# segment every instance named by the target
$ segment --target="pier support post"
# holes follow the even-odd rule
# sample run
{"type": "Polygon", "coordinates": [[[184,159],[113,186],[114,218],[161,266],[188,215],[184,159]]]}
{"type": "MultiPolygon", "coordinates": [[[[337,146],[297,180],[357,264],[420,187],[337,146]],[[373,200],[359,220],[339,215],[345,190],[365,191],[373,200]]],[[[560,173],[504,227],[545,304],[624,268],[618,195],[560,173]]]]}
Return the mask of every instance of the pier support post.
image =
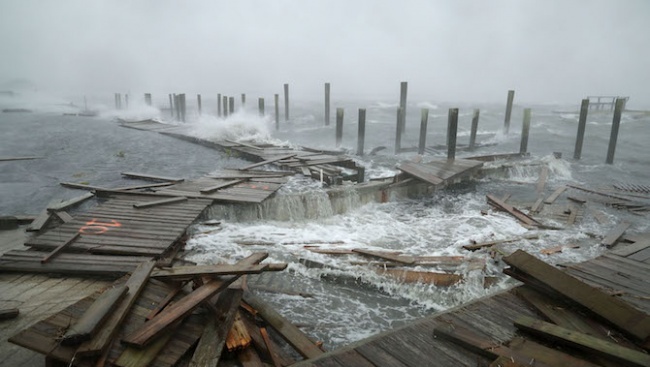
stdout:
{"type": "Polygon", "coordinates": [[[582,99],[581,106],[578,127],[575,146],[574,153],[574,160],[580,160],[583,145],[583,141],[586,127],[586,123],[589,107],[589,99],[582,99]]]}
{"type": "Polygon", "coordinates": [[[229,97],[229,114],[233,114],[235,110],[235,98],[233,97],[229,97]]]}
{"type": "Polygon", "coordinates": [[[401,139],[402,135],[401,124],[402,108],[397,108],[396,123],[396,128],[395,149],[395,153],[396,155],[400,153],[401,149],[401,139]]]}
{"type": "Polygon", "coordinates": [[[407,96],[408,82],[404,82],[406,81],[400,83],[400,106],[401,110],[400,123],[401,134],[405,133],[405,122],[406,114],[407,96]]]}
{"type": "Polygon", "coordinates": [[[176,121],[180,121],[180,108],[179,95],[175,94],[173,95],[174,107],[174,118],[176,121]]]}
{"type": "Polygon", "coordinates": [[[504,133],[508,135],[510,124],[511,116],[514,98],[515,91],[513,90],[509,90],[508,92],[507,99],[507,103],[504,122],[504,133]]]}
{"type": "Polygon", "coordinates": [[[279,130],[280,125],[279,118],[279,94],[274,94],[274,108],[275,116],[276,130],[279,130]]]}
{"type": "Polygon", "coordinates": [[[121,94],[119,93],[115,93],[115,108],[116,110],[120,110],[121,108],[121,94]]]}
{"type": "Polygon", "coordinates": [[[455,160],[456,145],[457,135],[458,117],[459,109],[457,108],[450,108],[449,111],[448,120],[447,143],[448,150],[447,157],[448,160],[455,160]]]}
{"type": "Polygon", "coordinates": [[[289,121],[289,84],[284,83],[284,93],[285,113],[285,121],[289,121]]]}
{"type": "Polygon", "coordinates": [[[125,109],[127,109],[128,111],[129,105],[129,95],[127,94],[125,94],[125,109]]]}
{"type": "Polygon", "coordinates": [[[243,93],[241,95],[241,108],[244,109],[246,104],[246,95],[247,94],[243,93]]]}
{"type": "Polygon", "coordinates": [[[183,94],[180,94],[181,108],[181,120],[182,122],[186,122],[186,96],[183,92],[183,94]]]}
{"type": "Polygon", "coordinates": [[[358,134],[357,151],[357,155],[362,156],[364,155],[365,133],[366,113],[366,109],[359,108],[358,113],[358,134]]]}
{"type": "Polygon", "coordinates": [[[173,120],[174,117],[174,102],[172,94],[168,94],[169,99],[170,111],[170,113],[173,120]]]}
{"type": "Polygon", "coordinates": [[[260,117],[264,117],[265,113],[265,105],[264,98],[258,98],[258,107],[259,115],[260,117]]]}
{"type": "Polygon", "coordinates": [[[480,109],[474,109],[471,126],[470,140],[469,145],[469,150],[472,151],[475,149],[477,131],[478,127],[480,113],[480,109]]]}
{"type": "Polygon", "coordinates": [[[218,94],[217,99],[218,108],[217,112],[219,118],[220,117],[222,116],[222,99],[221,94],[218,94]]]}
{"type": "Polygon", "coordinates": [[[421,111],[421,116],[420,133],[419,138],[418,153],[419,155],[423,155],[425,151],[426,143],[427,126],[428,122],[429,110],[425,108],[424,107],[421,111]]]}
{"type": "Polygon", "coordinates": [[[223,110],[223,114],[224,118],[227,118],[229,114],[228,109],[228,97],[224,95],[222,98],[223,110]]]}
{"type": "Polygon", "coordinates": [[[343,133],[343,129],[344,109],[342,108],[337,108],[336,111],[336,146],[338,149],[341,145],[343,133]]]}
{"type": "Polygon", "coordinates": [[[529,135],[531,119],[531,109],[527,107],[524,111],[522,130],[520,145],[520,154],[524,155],[527,151],[529,135]]]}
{"type": "Polygon", "coordinates": [[[201,94],[197,94],[197,95],[198,113],[200,117],[202,114],[202,105],[201,94]]]}
{"type": "Polygon", "coordinates": [[[606,161],[607,164],[613,164],[618,135],[621,117],[625,104],[625,98],[617,98],[615,105],[611,131],[609,144],[606,161]]]}
{"type": "Polygon", "coordinates": [[[325,109],[324,120],[325,126],[329,126],[330,122],[330,83],[325,83],[325,109]]]}
{"type": "Polygon", "coordinates": [[[145,103],[147,106],[151,106],[152,104],[152,97],[151,93],[145,93],[144,98],[145,96],[145,103]]]}

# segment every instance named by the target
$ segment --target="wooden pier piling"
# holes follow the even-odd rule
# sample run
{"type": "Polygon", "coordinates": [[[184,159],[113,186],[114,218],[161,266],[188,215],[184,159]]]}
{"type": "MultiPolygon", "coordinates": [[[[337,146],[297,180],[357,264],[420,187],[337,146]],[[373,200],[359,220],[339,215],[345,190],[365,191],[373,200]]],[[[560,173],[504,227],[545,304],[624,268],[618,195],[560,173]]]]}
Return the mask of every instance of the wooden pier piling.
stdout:
{"type": "MultiPolygon", "coordinates": [[[[223,110],[223,116],[224,118],[228,117],[229,114],[228,109],[228,97],[224,95],[222,98],[223,110]]],[[[231,113],[233,112],[231,111],[230,111],[231,113]]]]}
{"type": "Polygon", "coordinates": [[[622,112],[625,105],[626,100],[623,98],[617,98],[614,110],[611,133],[610,138],[606,160],[606,164],[613,164],[619,129],[622,112]]]}
{"type": "Polygon", "coordinates": [[[115,93],[115,108],[116,110],[120,110],[121,108],[121,94],[119,93],[115,93]]]}
{"type": "Polygon", "coordinates": [[[174,117],[176,121],[180,121],[180,100],[179,95],[175,94],[173,95],[174,107],[174,117]]]}
{"type": "Polygon", "coordinates": [[[471,129],[469,145],[469,150],[472,151],[475,149],[476,138],[479,120],[480,114],[480,110],[478,109],[474,109],[471,126],[471,129]]]}
{"type": "Polygon", "coordinates": [[[509,131],[511,117],[514,98],[515,91],[513,90],[509,90],[508,92],[507,99],[507,103],[504,122],[504,132],[507,134],[509,131]]]}
{"type": "Polygon", "coordinates": [[[280,125],[279,120],[279,94],[274,94],[274,108],[275,116],[276,130],[279,130],[280,125]]]}
{"type": "Polygon", "coordinates": [[[583,143],[589,106],[589,98],[582,100],[581,105],[580,114],[577,133],[575,146],[574,153],[574,159],[578,161],[581,157],[583,143]]]}
{"type": "Polygon", "coordinates": [[[358,134],[357,151],[357,155],[362,156],[364,155],[365,131],[366,115],[366,109],[360,108],[358,118],[358,134]]]}
{"type": "Polygon", "coordinates": [[[324,120],[325,126],[329,126],[330,122],[330,83],[325,83],[325,109],[324,120]]]}
{"type": "Polygon", "coordinates": [[[145,103],[147,106],[151,106],[152,104],[152,97],[151,93],[145,93],[144,97],[145,99],[145,103]]]}
{"type": "Polygon", "coordinates": [[[184,93],[182,94],[180,94],[181,107],[180,112],[181,110],[181,120],[182,122],[186,122],[186,97],[184,93]]]}
{"type": "Polygon", "coordinates": [[[172,118],[174,118],[174,100],[172,94],[168,94],[170,107],[170,113],[172,118]]]}
{"type": "Polygon", "coordinates": [[[258,107],[259,115],[260,117],[264,117],[265,113],[265,105],[264,98],[258,98],[258,107]]]}
{"type": "Polygon", "coordinates": [[[217,103],[218,107],[217,112],[217,116],[220,117],[222,116],[222,98],[221,94],[218,94],[217,99],[217,103]]]}
{"type": "Polygon", "coordinates": [[[202,114],[202,105],[201,94],[197,94],[197,99],[198,113],[200,117],[202,114]]]}
{"type": "Polygon", "coordinates": [[[284,94],[285,112],[285,121],[289,121],[289,84],[285,83],[284,86],[284,94]]]}
{"type": "Polygon", "coordinates": [[[129,95],[127,94],[125,94],[125,109],[127,109],[128,111],[129,105],[129,95]]]}
{"type": "Polygon", "coordinates": [[[401,110],[400,121],[400,127],[401,133],[402,135],[405,131],[405,122],[406,114],[407,96],[408,82],[401,82],[400,85],[400,106],[401,110]]]}
{"type": "Polygon", "coordinates": [[[522,132],[520,146],[520,154],[524,154],[527,152],[529,133],[530,129],[531,115],[531,109],[529,108],[524,109],[524,114],[522,126],[522,132]]]}
{"type": "Polygon", "coordinates": [[[447,142],[448,151],[447,156],[447,160],[455,160],[456,144],[457,137],[458,115],[459,112],[458,108],[450,108],[449,111],[448,121],[447,142]]]}
{"type": "Polygon", "coordinates": [[[337,108],[336,113],[336,146],[337,148],[341,146],[342,139],[343,133],[343,129],[344,109],[342,108],[337,108]]]}
{"type": "Polygon", "coordinates": [[[241,105],[242,109],[245,108],[246,102],[246,95],[247,94],[243,93],[241,95],[241,105]]]}
{"type": "Polygon", "coordinates": [[[234,113],[235,109],[235,98],[233,97],[229,97],[229,113],[232,114],[234,113]]]}
{"type": "Polygon", "coordinates": [[[419,155],[423,155],[425,150],[426,144],[427,125],[428,123],[429,110],[425,108],[424,107],[421,111],[421,116],[420,133],[419,138],[418,153],[419,155]]]}
{"type": "Polygon", "coordinates": [[[401,123],[402,109],[403,108],[397,108],[396,123],[396,128],[395,149],[395,154],[399,154],[401,150],[401,143],[402,131],[400,121],[401,123]]]}

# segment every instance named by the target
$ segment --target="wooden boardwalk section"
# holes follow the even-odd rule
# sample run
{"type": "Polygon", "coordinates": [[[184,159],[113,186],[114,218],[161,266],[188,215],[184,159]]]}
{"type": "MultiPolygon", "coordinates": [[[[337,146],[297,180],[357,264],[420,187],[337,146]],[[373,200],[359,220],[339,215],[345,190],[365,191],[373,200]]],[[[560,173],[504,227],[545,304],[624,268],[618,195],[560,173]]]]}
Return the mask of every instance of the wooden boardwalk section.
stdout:
{"type": "Polygon", "coordinates": [[[446,186],[450,182],[456,180],[470,177],[476,174],[483,165],[483,163],[475,160],[459,159],[453,160],[436,160],[425,163],[420,163],[408,162],[400,164],[397,168],[403,172],[418,179],[426,182],[436,187],[446,186]]]}
{"type": "Polygon", "coordinates": [[[585,285],[593,287],[604,296],[605,302],[617,302],[643,316],[630,316],[625,330],[612,324],[616,317],[613,306],[602,311],[612,313],[608,320],[585,311],[590,306],[576,304],[590,301],[577,295],[570,299],[561,297],[531,280],[523,285],[490,297],[484,298],[451,310],[381,334],[328,353],[318,358],[300,362],[297,366],[482,366],[529,366],[532,360],[535,366],[650,366],[649,344],[650,296],[650,242],[645,235],[636,243],[623,245],[611,252],[584,263],[568,266],[564,271],[585,285]],[[555,328],[582,336],[577,341],[555,333],[555,328]],[[637,328],[645,338],[637,339],[632,334],[637,328]]]}

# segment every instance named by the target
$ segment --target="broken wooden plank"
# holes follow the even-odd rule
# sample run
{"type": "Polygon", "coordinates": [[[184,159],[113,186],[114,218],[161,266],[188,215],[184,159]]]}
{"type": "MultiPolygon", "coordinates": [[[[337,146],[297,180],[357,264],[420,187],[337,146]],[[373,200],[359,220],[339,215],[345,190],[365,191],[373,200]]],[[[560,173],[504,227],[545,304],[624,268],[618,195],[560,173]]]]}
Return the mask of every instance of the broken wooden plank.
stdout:
{"type": "Polygon", "coordinates": [[[127,346],[114,363],[115,366],[122,367],[135,367],[148,366],[161,352],[165,346],[174,335],[174,333],[179,326],[182,320],[177,321],[179,322],[174,323],[166,333],[151,343],[145,348],[140,349],[131,346],[127,346]]]}
{"type": "Polygon", "coordinates": [[[599,224],[605,225],[609,225],[611,223],[610,222],[606,215],[601,211],[591,208],[590,207],[590,211],[599,224]]]}
{"type": "Polygon", "coordinates": [[[237,350],[241,350],[249,346],[252,340],[245,326],[242,321],[240,312],[236,312],[235,318],[231,328],[229,329],[228,334],[226,340],[226,346],[229,352],[232,352],[237,350]]]}
{"type": "Polygon", "coordinates": [[[572,347],[607,358],[613,361],[627,365],[643,367],[650,366],[650,355],[627,348],[608,341],[603,340],[590,335],[571,330],[540,320],[525,316],[520,316],[514,321],[514,325],[520,329],[552,341],[572,347]]]}
{"type": "Polygon", "coordinates": [[[556,246],[540,250],[540,254],[548,255],[557,253],[561,252],[565,249],[570,249],[579,248],[579,246],[577,245],[559,245],[561,246],[556,246]]]}
{"type": "Polygon", "coordinates": [[[566,186],[562,186],[558,188],[557,188],[548,198],[544,200],[544,203],[549,205],[554,203],[554,202],[567,188],[566,186]]]}
{"type": "Polygon", "coordinates": [[[0,309],[0,320],[6,320],[16,318],[19,314],[19,309],[15,308],[12,308],[8,309],[0,309]]]}
{"type": "Polygon", "coordinates": [[[109,190],[103,187],[85,184],[68,182],[61,182],[60,185],[68,188],[77,189],[87,190],[91,191],[104,190],[109,190]]]}
{"type": "Polygon", "coordinates": [[[604,239],[601,241],[601,245],[608,247],[612,247],[623,235],[625,231],[629,228],[631,224],[626,222],[620,222],[615,228],[608,232],[604,239]]]}
{"type": "Polygon", "coordinates": [[[539,362],[552,366],[581,367],[597,367],[601,366],[614,367],[609,361],[603,361],[601,365],[601,359],[597,359],[597,363],[593,363],[576,356],[568,354],[569,351],[563,351],[558,348],[548,347],[520,337],[515,337],[508,345],[510,349],[516,353],[523,355],[529,358],[530,362],[524,365],[530,367],[533,365],[536,366],[539,362]]]}
{"type": "Polygon", "coordinates": [[[359,254],[372,257],[380,258],[385,260],[398,262],[404,264],[410,265],[415,262],[415,258],[412,256],[398,255],[394,253],[391,253],[379,251],[374,251],[362,249],[353,249],[352,251],[359,254]]]}
{"type": "Polygon", "coordinates": [[[183,178],[167,177],[147,174],[131,172],[122,172],[121,175],[126,177],[146,180],[157,181],[168,182],[172,182],[177,183],[182,182],[185,180],[183,178]]]}
{"type": "Polygon", "coordinates": [[[145,319],[147,321],[152,319],[169,304],[172,300],[182,289],[182,283],[176,283],[173,287],[161,301],[157,304],[155,308],[151,310],[145,319]]]}
{"type": "Polygon", "coordinates": [[[382,269],[375,269],[376,274],[385,275],[391,277],[402,282],[410,284],[415,283],[432,284],[436,286],[445,287],[459,283],[463,280],[463,276],[458,274],[422,271],[416,271],[405,269],[392,269],[388,268],[382,269]]]}
{"type": "Polygon", "coordinates": [[[542,286],[552,290],[575,303],[583,307],[617,327],[624,333],[640,340],[645,340],[650,334],[650,316],[640,311],[621,300],[612,296],[573,277],[521,250],[518,250],[502,259],[516,271],[524,274],[535,281],[529,285],[536,287],[542,286]]]}
{"type": "Polygon", "coordinates": [[[578,209],[576,206],[572,205],[568,208],[570,212],[568,217],[567,222],[568,225],[572,225],[575,224],[576,218],[577,220],[578,209]]]}
{"type": "Polygon", "coordinates": [[[225,139],[226,142],[237,145],[246,147],[257,150],[264,150],[264,148],[250,144],[242,142],[239,142],[231,140],[225,139]]]}
{"type": "Polygon", "coordinates": [[[84,201],[94,197],[93,193],[89,192],[73,198],[62,202],[50,205],[47,208],[48,210],[53,212],[65,210],[71,207],[81,203],[84,201]]]}
{"type": "Polygon", "coordinates": [[[125,285],[121,285],[110,289],[101,294],[83,314],[65,333],[60,341],[62,345],[76,345],[91,339],[98,329],[126,294],[129,288],[125,285]]]}
{"type": "Polygon", "coordinates": [[[187,201],[187,197],[181,197],[183,196],[179,197],[175,197],[147,202],[135,203],[134,202],[133,207],[137,209],[141,209],[148,208],[156,206],[171,204],[180,202],[187,201]]]}
{"type": "Polygon", "coordinates": [[[277,331],[290,344],[305,358],[314,358],[324,353],[321,349],[316,346],[307,336],[288,320],[275,311],[272,307],[268,305],[258,297],[245,290],[243,298],[246,303],[255,309],[262,318],[277,331]]]}
{"type": "Polygon", "coordinates": [[[292,153],[294,154],[289,154],[276,157],[253,164],[245,166],[246,167],[239,168],[239,170],[243,171],[262,166],[268,164],[291,158],[297,155],[297,153],[292,153]]]}
{"type": "Polygon", "coordinates": [[[217,314],[211,314],[190,362],[189,367],[216,366],[221,356],[229,330],[231,329],[242,297],[243,291],[238,289],[228,289],[221,294],[216,302],[215,307],[217,314]]]}
{"type": "Polygon", "coordinates": [[[487,247],[491,247],[498,244],[509,243],[524,240],[538,239],[539,235],[535,234],[531,234],[516,238],[512,238],[500,240],[491,241],[469,245],[461,246],[465,249],[471,251],[475,251],[487,247]]]}
{"type": "Polygon", "coordinates": [[[256,350],[252,347],[248,347],[240,351],[237,355],[238,360],[242,367],[265,367],[265,365],[260,358],[256,350]]]}
{"type": "Polygon", "coordinates": [[[226,188],[243,182],[248,181],[245,179],[234,179],[236,180],[232,180],[225,182],[209,187],[199,190],[203,194],[209,194],[220,189],[226,188]]]}
{"type": "Polygon", "coordinates": [[[199,276],[239,275],[248,274],[258,274],[264,271],[268,270],[270,264],[256,265],[251,265],[243,266],[239,264],[217,264],[217,265],[183,266],[173,268],[156,270],[152,272],[151,277],[162,280],[185,280],[199,276]]]}
{"type": "Polygon", "coordinates": [[[96,356],[103,353],[117,334],[123,321],[134,303],[144,288],[148,280],[150,273],[155,265],[155,261],[148,261],[140,264],[133,272],[125,284],[128,289],[127,293],[120,305],[115,309],[103,325],[99,332],[89,341],[84,343],[77,349],[76,354],[79,356],[96,356]]]}
{"type": "Polygon", "coordinates": [[[611,253],[620,256],[626,257],[640,251],[650,247],[650,239],[638,241],[628,245],[623,246],[619,244],[616,248],[611,251],[611,253]]]}
{"type": "Polygon", "coordinates": [[[150,343],[167,330],[175,323],[188,315],[203,302],[217,293],[228,287],[239,276],[233,276],[225,278],[212,280],[201,286],[179,301],[166,308],[140,328],[131,333],[122,339],[122,343],[131,346],[138,348],[144,348],[150,343]]]}
{"type": "Polygon", "coordinates": [[[523,223],[530,226],[537,226],[541,224],[534,219],[513,206],[505,203],[499,199],[492,195],[487,194],[488,203],[508,213],[523,223]]]}
{"type": "Polygon", "coordinates": [[[45,264],[46,263],[51,259],[55,257],[58,253],[62,251],[68,246],[75,242],[80,236],[80,233],[77,232],[68,239],[63,243],[50,252],[50,253],[40,260],[41,264],[45,264]]]}
{"type": "Polygon", "coordinates": [[[64,211],[57,211],[53,213],[57,217],[64,223],[69,223],[75,220],[74,219],[74,218],[64,211]]]}
{"type": "Polygon", "coordinates": [[[157,188],[171,186],[177,184],[177,182],[162,182],[158,183],[138,185],[127,186],[115,188],[115,190],[126,191],[157,188]]]}
{"type": "Polygon", "coordinates": [[[536,186],[536,192],[541,194],[544,190],[547,181],[549,170],[548,166],[543,166],[540,171],[540,172],[536,186]]]}
{"type": "Polygon", "coordinates": [[[539,213],[541,210],[543,206],[543,200],[544,200],[543,196],[540,196],[535,202],[531,208],[531,213],[539,213]]]}
{"type": "Polygon", "coordinates": [[[26,230],[29,231],[39,231],[45,227],[50,220],[51,218],[51,214],[46,208],[41,211],[36,218],[32,221],[30,225],[26,230]]]}

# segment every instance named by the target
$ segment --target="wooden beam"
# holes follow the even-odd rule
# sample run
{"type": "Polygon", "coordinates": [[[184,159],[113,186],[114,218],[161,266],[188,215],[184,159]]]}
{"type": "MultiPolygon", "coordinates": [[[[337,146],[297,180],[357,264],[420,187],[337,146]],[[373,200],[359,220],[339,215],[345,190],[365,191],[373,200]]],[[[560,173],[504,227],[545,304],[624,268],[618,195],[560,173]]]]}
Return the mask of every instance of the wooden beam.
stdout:
{"type": "Polygon", "coordinates": [[[76,205],[95,196],[94,194],[89,192],[68,200],[58,203],[51,205],[49,205],[47,209],[52,212],[64,210],[76,205]]]}
{"type": "Polygon", "coordinates": [[[520,316],[514,321],[514,325],[518,328],[549,340],[604,357],[627,366],[632,366],[645,367],[650,366],[650,355],[627,348],[621,346],[586,334],[574,331],[540,320],[531,318],[527,316],[520,316]]]}
{"type": "Polygon", "coordinates": [[[106,190],[106,188],[92,185],[76,183],[66,182],[60,182],[60,185],[68,188],[77,189],[87,190],[91,191],[98,190],[106,190]]]}
{"type": "Polygon", "coordinates": [[[141,349],[129,346],[122,352],[114,364],[119,367],[135,367],[148,366],[161,352],[165,346],[174,335],[174,333],[180,325],[182,320],[177,321],[179,322],[174,323],[166,333],[147,346],[146,348],[141,349]]]}
{"type": "Polygon", "coordinates": [[[84,343],[77,349],[76,354],[81,357],[84,356],[96,356],[102,354],[117,334],[123,321],[134,303],[146,285],[150,274],[155,265],[155,261],[148,261],[140,264],[133,272],[125,284],[128,289],[127,293],[124,299],[105,322],[99,332],[89,341],[84,343]]]}
{"type": "Polygon", "coordinates": [[[76,345],[91,339],[98,329],[126,294],[128,287],[124,284],[110,289],[101,294],[90,306],[76,322],[66,331],[60,342],[63,345],[76,345]]]}
{"type": "Polygon", "coordinates": [[[541,224],[534,219],[513,206],[506,203],[492,195],[487,194],[488,203],[500,209],[505,211],[523,223],[530,226],[537,226],[541,224]]]}
{"type": "Polygon", "coordinates": [[[566,186],[562,186],[557,189],[546,199],[544,201],[545,204],[553,204],[553,203],[567,188],[566,186]]]}
{"type": "Polygon", "coordinates": [[[617,327],[624,333],[640,340],[644,340],[650,336],[650,316],[640,311],[619,299],[605,293],[599,289],[588,285],[527,253],[521,250],[517,250],[512,254],[502,259],[515,270],[533,279],[535,283],[530,285],[536,287],[540,285],[548,288],[588,310],[617,327]]]}
{"type": "Polygon", "coordinates": [[[68,246],[75,242],[80,236],[80,233],[77,232],[68,239],[62,244],[57,247],[53,250],[47,255],[45,257],[40,260],[41,264],[45,264],[46,263],[51,259],[55,257],[58,253],[62,251],[68,246]]]}
{"type": "Polygon", "coordinates": [[[288,320],[275,311],[272,307],[268,305],[258,297],[245,290],[243,298],[246,303],[255,309],[262,318],[270,325],[279,332],[281,336],[299,352],[304,358],[314,358],[323,354],[323,351],[314,344],[307,336],[288,320]]]}
{"type": "Polygon", "coordinates": [[[259,150],[263,150],[265,148],[259,147],[254,145],[241,142],[238,142],[231,140],[226,139],[225,141],[229,143],[234,144],[241,146],[247,147],[253,149],[259,150]]]}
{"type": "Polygon", "coordinates": [[[398,255],[394,253],[367,250],[363,249],[353,249],[352,251],[359,254],[372,257],[383,259],[385,260],[398,262],[404,264],[410,265],[415,262],[415,258],[412,256],[398,255]]]}
{"type": "Polygon", "coordinates": [[[56,216],[64,223],[68,223],[74,221],[74,218],[64,211],[57,211],[53,213],[56,216]]]}
{"type": "Polygon", "coordinates": [[[538,180],[536,186],[536,191],[537,193],[541,193],[543,192],[546,185],[549,170],[548,166],[543,166],[541,169],[538,180]]]}
{"type": "Polygon", "coordinates": [[[237,179],[225,182],[209,187],[199,190],[203,194],[208,194],[223,188],[229,187],[246,181],[246,179],[237,179]]]}
{"type": "Polygon", "coordinates": [[[611,253],[620,256],[626,257],[640,251],[650,247],[650,239],[646,239],[648,240],[638,241],[628,245],[622,246],[620,245],[611,251],[611,253]]]}
{"type": "Polygon", "coordinates": [[[147,184],[139,185],[127,186],[115,188],[115,190],[129,191],[132,190],[146,189],[164,187],[171,186],[177,184],[177,182],[162,182],[160,183],[147,184]]]}
{"type": "Polygon", "coordinates": [[[155,181],[172,182],[177,183],[182,182],[185,180],[183,178],[167,177],[152,175],[139,173],[129,172],[122,172],[121,175],[126,177],[139,179],[155,181]]]}
{"type": "Polygon", "coordinates": [[[237,264],[218,264],[216,265],[186,266],[177,267],[173,268],[156,270],[152,272],[151,277],[163,280],[178,280],[191,279],[198,276],[209,276],[232,275],[254,274],[258,274],[268,269],[269,264],[257,265],[250,265],[244,266],[237,264]]]}
{"type": "Polygon", "coordinates": [[[151,207],[163,205],[177,203],[182,202],[187,200],[187,197],[173,197],[171,198],[163,199],[154,201],[138,203],[134,203],[133,206],[134,208],[139,209],[149,208],[151,207]]]}
{"type": "Polygon", "coordinates": [[[297,155],[297,153],[293,153],[293,154],[284,155],[273,158],[260,162],[253,164],[240,168],[238,169],[243,171],[246,170],[272,163],[282,160],[291,158],[297,155]]]}
{"type": "Polygon", "coordinates": [[[169,304],[172,300],[182,289],[182,283],[179,282],[173,286],[173,287],[162,300],[158,303],[154,309],[152,309],[146,317],[145,320],[148,321],[152,319],[169,304]]]}
{"type": "Polygon", "coordinates": [[[624,222],[620,222],[615,228],[608,232],[604,239],[601,241],[601,245],[608,247],[612,247],[623,235],[626,230],[630,227],[630,223],[624,222]]]}
{"type": "Polygon", "coordinates": [[[131,346],[138,348],[144,348],[178,321],[184,318],[203,302],[217,293],[221,291],[238,278],[238,276],[232,276],[227,278],[211,280],[198,288],[179,301],[161,311],[158,315],[141,327],[128,335],[122,339],[122,343],[131,346]]]}

